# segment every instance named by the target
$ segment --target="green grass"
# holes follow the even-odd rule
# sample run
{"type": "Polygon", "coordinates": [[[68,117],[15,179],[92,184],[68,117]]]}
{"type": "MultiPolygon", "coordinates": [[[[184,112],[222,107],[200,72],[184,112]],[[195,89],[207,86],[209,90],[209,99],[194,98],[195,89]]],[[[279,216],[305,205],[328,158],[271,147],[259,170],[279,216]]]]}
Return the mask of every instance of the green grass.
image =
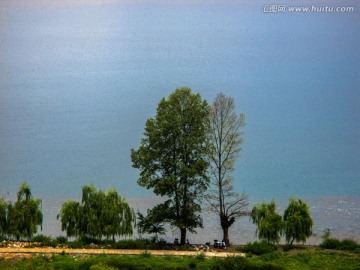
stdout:
{"type": "Polygon", "coordinates": [[[251,262],[257,261],[266,262],[282,266],[286,269],[297,269],[301,270],[314,269],[360,269],[360,252],[348,252],[328,251],[316,249],[306,249],[301,251],[291,252],[276,252],[265,254],[261,256],[251,258],[251,262]]]}
{"type": "Polygon", "coordinates": [[[257,270],[280,270],[284,268],[277,266],[272,266],[271,264],[260,262],[252,262],[248,259],[237,257],[231,257],[224,259],[219,259],[213,258],[209,259],[205,259],[201,256],[193,257],[181,257],[169,256],[161,257],[153,256],[147,252],[139,256],[112,256],[100,255],[81,259],[71,256],[54,256],[50,258],[42,256],[35,257],[31,259],[22,260],[15,263],[9,263],[9,261],[0,260],[0,269],[18,269],[41,270],[45,269],[88,270],[112,270],[116,269],[127,270],[146,270],[150,269],[155,270],[183,270],[187,269],[212,270],[224,270],[235,269],[244,270],[248,269],[257,270]]]}
{"type": "Polygon", "coordinates": [[[181,270],[185,269],[212,270],[244,270],[248,269],[257,270],[268,270],[293,269],[297,270],[318,269],[360,269],[360,252],[356,251],[330,251],[312,248],[296,249],[289,252],[284,252],[276,251],[258,256],[252,256],[251,258],[229,257],[224,259],[216,258],[207,258],[199,255],[195,257],[154,256],[146,252],[138,256],[116,256],[102,255],[83,258],[66,255],[55,255],[49,258],[44,256],[38,256],[31,259],[15,260],[8,260],[0,259],[0,269],[18,269],[41,270],[45,269],[84,270],[112,270],[116,269],[127,270],[181,270]]]}

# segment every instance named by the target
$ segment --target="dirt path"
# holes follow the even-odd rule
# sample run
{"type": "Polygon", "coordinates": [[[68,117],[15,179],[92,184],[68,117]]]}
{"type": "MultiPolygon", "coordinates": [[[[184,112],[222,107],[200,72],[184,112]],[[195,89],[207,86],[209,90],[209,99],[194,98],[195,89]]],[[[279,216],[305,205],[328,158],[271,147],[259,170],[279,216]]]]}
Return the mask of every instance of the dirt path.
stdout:
{"type": "Polygon", "coordinates": [[[14,258],[18,258],[29,257],[40,254],[47,255],[60,254],[64,253],[72,255],[98,255],[102,254],[111,255],[140,255],[145,253],[149,253],[156,256],[196,256],[202,253],[207,257],[217,257],[240,256],[244,256],[244,253],[224,252],[210,251],[206,252],[200,251],[184,251],[162,250],[147,250],[117,249],[80,249],[58,248],[52,248],[48,247],[42,248],[38,247],[34,248],[8,247],[0,248],[0,257],[7,259],[14,258]]]}

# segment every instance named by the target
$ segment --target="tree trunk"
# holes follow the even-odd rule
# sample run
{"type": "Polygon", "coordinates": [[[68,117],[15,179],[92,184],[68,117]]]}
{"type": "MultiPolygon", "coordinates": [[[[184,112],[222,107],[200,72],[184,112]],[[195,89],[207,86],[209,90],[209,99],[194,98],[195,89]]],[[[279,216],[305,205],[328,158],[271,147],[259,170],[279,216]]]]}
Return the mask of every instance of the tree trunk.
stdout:
{"type": "Polygon", "coordinates": [[[229,229],[234,222],[235,222],[235,218],[233,217],[232,217],[229,219],[226,215],[222,215],[221,218],[221,226],[223,230],[223,241],[228,245],[230,244],[229,235],[229,229]]]}
{"type": "Polygon", "coordinates": [[[181,245],[185,245],[186,241],[186,230],[185,228],[181,228],[180,230],[181,234],[180,243],[181,245]]]}
{"type": "Polygon", "coordinates": [[[223,232],[223,240],[226,244],[228,247],[230,242],[229,237],[229,227],[225,226],[223,228],[222,226],[223,232]]]}

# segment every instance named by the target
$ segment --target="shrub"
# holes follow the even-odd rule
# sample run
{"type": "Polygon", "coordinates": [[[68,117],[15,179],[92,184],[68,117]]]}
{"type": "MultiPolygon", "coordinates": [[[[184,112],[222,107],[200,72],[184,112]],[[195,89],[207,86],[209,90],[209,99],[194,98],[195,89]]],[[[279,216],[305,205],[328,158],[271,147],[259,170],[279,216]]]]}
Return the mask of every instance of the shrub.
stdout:
{"type": "Polygon", "coordinates": [[[80,240],[75,240],[77,241],[69,242],[66,244],[70,247],[68,248],[75,248],[73,249],[79,248],[83,248],[87,245],[85,243],[80,240]]]}
{"type": "Polygon", "coordinates": [[[244,247],[243,247],[238,250],[240,251],[257,255],[261,255],[263,254],[270,253],[276,250],[276,246],[275,245],[264,242],[254,242],[246,244],[244,247]]]}
{"type": "Polygon", "coordinates": [[[340,242],[340,249],[343,250],[355,250],[360,249],[360,245],[355,241],[351,239],[345,239],[340,242]]]}
{"type": "Polygon", "coordinates": [[[160,240],[156,240],[152,238],[153,239],[144,239],[126,240],[122,240],[117,242],[113,244],[113,247],[117,249],[152,249],[156,250],[163,249],[166,245],[167,244],[165,240],[161,239],[160,240]]]}
{"type": "Polygon", "coordinates": [[[50,236],[46,236],[41,234],[33,237],[32,240],[34,242],[36,242],[40,244],[40,246],[55,247],[56,247],[57,243],[55,240],[53,240],[50,236]]]}
{"type": "Polygon", "coordinates": [[[327,238],[329,239],[325,239],[320,245],[321,248],[329,249],[344,250],[355,250],[360,249],[360,246],[356,241],[349,239],[340,240],[335,238],[327,238]]]}
{"type": "Polygon", "coordinates": [[[114,248],[119,249],[147,249],[148,244],[149,246],[149,241],[148,241],[145,239],[138,239],[134,240],[123,240],[119,241],[114,244],[114,248]]]}
{"type": "Polygon", "coordinates": [[[283,248],[284,251],[288,251],[294,248],[293,247],[291,244],[288,243],[284,245],[283,248]]]}
{"type": "Polygon", "coordinates": [[[331,236],[331,232],[329,228],[325,228],[324,230],[324,234],[320,237],[324,240],[329,239],[331,236]]]}
{"type": "Polygon", "coordinates": [[[340,245],[340,240],[333,238],[328,238],[324,240],[320,245],[321,248],[330,249],[338,249],[340,245]]]}
{"type": "Polygon", "coordinates": [[[56,242],[59,244],[66,244],[67,242],[67,237],[63,236],[59,236],[56,238],[56,242]]]}

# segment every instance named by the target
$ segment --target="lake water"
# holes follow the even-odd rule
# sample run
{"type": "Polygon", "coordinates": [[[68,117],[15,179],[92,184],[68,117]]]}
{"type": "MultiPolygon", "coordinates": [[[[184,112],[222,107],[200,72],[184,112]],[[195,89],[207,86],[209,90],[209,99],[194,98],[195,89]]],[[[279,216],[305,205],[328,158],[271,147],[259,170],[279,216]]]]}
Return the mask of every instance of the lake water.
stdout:
{"type": "MultiPolygon", "coordinates": [[[[281,13],[271,14],[261,11],[266,2],[228,1],[195,2],[127,1],[52,1],[48,3],[37,1],[0,1],[0,195],[12,201],[21,182],[28,182],[35,197],[43,199],[44,223],[43,233],[55,236],[61,233],[56,216],[62,203],[69,199],[80,200],[82,186],[91,183],[102,189],[115,188],[137,209],[144,210],[158,201],[151,192],[136,185],[138,171],[131,166],[130,149],[139,147],[146,119],[154,116],[158,102],[178,87],[187,86],[211,103],[218,92],[234,97],[237,111],[246,113],[245,140],[235,171],[235,188],[248,194],[251,204],[276,199],[282,214],[290,197],[300,197],[308,203],[315,223],[314,232],[319,235],[328,226],[335,236],[360,238],[360,53],[360,4],[348,0],[345,5],[356,7],[349,13],[281,13]]],[[[221,237],[217,217],[205,215],[205,228],[196,235],[190,235],[190,241],[203,243],[221,237]]],[[[246,216],[232,228],[231,235],[234,244],[254,240],[254,227],[246,216]]],[[[171,240],[178,235],[170,230],[167,239],[171,240]]],[[[315,237],[308,242],[315,243],[319,240],[315,237]]],[[[331,1],[334,6],[344,2],[331,1]]],[[[303,0],[302,5],[314,4],[303,0]]]]}

